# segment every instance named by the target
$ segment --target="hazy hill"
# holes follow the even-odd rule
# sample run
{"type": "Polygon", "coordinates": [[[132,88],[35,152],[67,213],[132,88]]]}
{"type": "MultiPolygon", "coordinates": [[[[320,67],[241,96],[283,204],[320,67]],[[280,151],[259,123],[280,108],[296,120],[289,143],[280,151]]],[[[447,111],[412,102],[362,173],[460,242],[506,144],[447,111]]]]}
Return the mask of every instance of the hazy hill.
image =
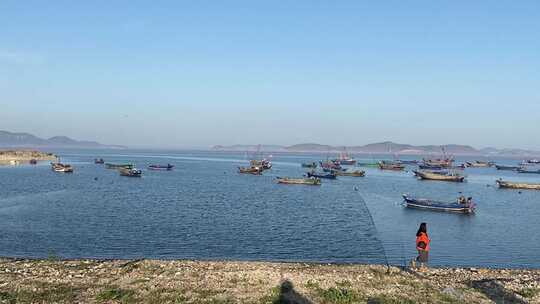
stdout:
{"type": "Polygon", "coordinates": [[[65,136],[55,136],[48,139],[43,139],[28,133],[16,133],[0,130],[0,147],[54,147],[77,148],[126,148],[118,145],[106,145],[91,141],[83,141],[75,140],[65,136]]]}
{"type": "MultiPolygon", "coordinates": [[[[375,143],[359,146],[334,146],[312,143],[297,144],[291,146],[267,145],[261,145],[259,150],[269,152],[317,152],[321,153],[330,152],[335,153],[345,149],[351,153],[399,154],[406,155],[415,155],[442,154],[442,146],[446,153],[454,155],[488,155],[523,156],[539,156],[540,152],[520,149],[498,149],[494,148],[476,149],[468,145],[448,144],[443,146],[436,145],[422,145],[418,146],[407,144],[401,144],[388,141],[385,142],[375,143]]],[[[215,146],[211,149],[218,151],[253,151],[257,149],[258,145],[235,145],[233,146],[215,146]]]]}

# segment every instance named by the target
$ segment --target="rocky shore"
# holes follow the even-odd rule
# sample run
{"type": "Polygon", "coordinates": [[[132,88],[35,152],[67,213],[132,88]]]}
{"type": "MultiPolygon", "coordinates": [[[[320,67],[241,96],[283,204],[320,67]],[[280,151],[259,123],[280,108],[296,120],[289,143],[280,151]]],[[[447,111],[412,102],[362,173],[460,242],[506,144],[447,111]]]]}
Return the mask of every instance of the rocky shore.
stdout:
{"type": "Polygon", "coordinates": [[[52,258],[45,260],[0,259],[0,303],[338,303],[540,303],[540,270],[438,269],[430,269],[422,272],[377,265],[345,265],[323,264],[178,260],[172,261],[150,260],[72,260],[62,261],[52,258]]]}
{"type": "Polygon", "coordinates": [[[14,161],[23,162],[27,162],[33,159],[39,161],[56,160],[57,156],[53,154],[34,150],[0,150],[0,163],[8,163],[14,161]]]}

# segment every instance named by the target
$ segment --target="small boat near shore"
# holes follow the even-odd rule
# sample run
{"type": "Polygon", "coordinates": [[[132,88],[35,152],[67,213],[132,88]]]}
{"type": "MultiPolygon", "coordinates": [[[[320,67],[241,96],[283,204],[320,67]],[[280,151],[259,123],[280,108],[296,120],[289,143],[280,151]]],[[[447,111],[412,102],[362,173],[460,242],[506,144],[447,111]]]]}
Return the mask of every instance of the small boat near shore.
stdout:
{"type": "Polygon", "coordinates": [[[134,167],[134,165],[129,163],[122,164],[106,163],[105,165],[107,169],[133,169],[134,167]]]}
{"type": "Polygon", "coordinates": [[[532,170],[524,168],[518,168],[517,171],[518,173],[535,174],[540,174],[540,169],[534,170],[532,170]]]}
{"type": "Polygon", "coordinates": [[[57,162],[55,163],[51,163],[51,167],[53,171],[57,172],[66,173],[73,173],[74,170],[72,166],[68,164],[65,164],[57,162]]]}
{"type": "Polygon", "coordinates": [[[516,171],[522,167],[516,166],[500,165],[495,165],[496,169],[499,170],[516,171]]]}
{"type": "Polygon", "coordinates": [[[496,182],[499,188],[518,189],[536,190],[540,190],[540,184],[538,183],[527,183],[513,182],[505,181],[501,179],[497,180],[496,181],[496,182]]]}
{"type": "Polygon", "coordinates": [[[452,212],[458,213],[469,214],[474,213],[476,206],[474,203],[464,203],[466,204],[456,202],[454,203],[442,202],[429,199],[418,198],[413,198],[406,194],[403,195],[405,205],[406,207],[420,209],[435,211],[452,212]]]}
{"type": "Polygon", "coordinates": [[[348,176],[357,177],[361,177],[365,176],[365,171],[361,170],[356,170],[352,171],[334,171],[334,174],[337,176],[348,176]]]}
{"type": "Polygon", "coordinates": [[[120,167],[119,172],[121,176],[134,177],[140,177],[142,176],[142,172],[140,169],[132,168],[121,168],[120,167]]]}
{"type": "Polygon", "coordinates": [[[242,174],[263,175],[262,174],[263,170],[261,167],[238,167],[238,172],[242,174]]]}
{"type": "Polygon", "coordinates": [[[317,168],[317,164],[316,162],[313,162],[309,163],[303,163],[302,162],[301,167],[306,168],[317,168]]]}
{"type": "Polygon", "coordinates": [[[444,181],[453,182],[463,182],[465,178],[464,176],[456,174],[452,174],[448,173],[448,174],[435,173],[427,171],[416,171],[415,169],[414,173],[419,179],[428,180],[444,181]]]}
{"type": "Polygon", "coordinates": [[[96,158],[95,160],[94,158],[94,163],[97,164],[103,164],[105,163],[103,158],[96,158]]]}
{"type": "Polygon", "coordinates": [[[277,183],[282,184],[306,185],[314,185],[316,186],[321,185],[321,180],[318,178],[295,178],[281,177],[277,177],[277,183]]]}
{"type": "Polygon", "coordinates": [[[28,162],[30,163],[28,164],[35,165],[39,162],[35,159],[32,159],[28,162]]]}
{"type": "Polygon", "coordinates": [[[149,165],[148,168],[150,170],[154,170],[169,171],[173,170],[174,166],[174,165],[169,164],[165,165],[160,165],[152,164],[154,165],[149,165]]]}
{"type": "Polygon", "coordinates": [[[398,162],[380,161],[378,165],[380,170],[382,170],[403,171],[405,168],[406,167],[402,164],[398,162]]]}
{"type": "Polygon", "coordinates": [[[308,172],[306,173],[309,178],[319,178],[332,179],[336,179],[337,174],[336,176],[335,172],[332,172],[324,174],[313,172],[308,172]]]}

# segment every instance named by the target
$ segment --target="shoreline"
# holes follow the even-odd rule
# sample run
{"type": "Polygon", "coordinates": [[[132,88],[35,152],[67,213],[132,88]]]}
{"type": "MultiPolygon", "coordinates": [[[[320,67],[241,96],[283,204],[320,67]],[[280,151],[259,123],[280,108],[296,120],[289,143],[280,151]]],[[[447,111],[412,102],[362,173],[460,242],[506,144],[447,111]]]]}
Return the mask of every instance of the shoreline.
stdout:
{"type": "Polygon", "coordinates": [[[53,160],[57,160],[57,156],[52,153],[43,152],[35,150],[0,150],[0,164],[8,164],[11,162],[28,162],[31,160],[44,161],[53,160]]]}
{"type": "Polygon", "coordinates": [[[295,300],[299,303],[496,303],[504,301],[508,303],[540,303],[540,270],[534,269],[439,268],[433,268],[420,272],[393,266],[356,264],[326,264],[291,262],[221,261],[176,260],[109,260],[87,259],[73,260],[0,258],[0,303],[30,302],[49,303],[222,303],[275,303],[279,300],[295,300]]]}

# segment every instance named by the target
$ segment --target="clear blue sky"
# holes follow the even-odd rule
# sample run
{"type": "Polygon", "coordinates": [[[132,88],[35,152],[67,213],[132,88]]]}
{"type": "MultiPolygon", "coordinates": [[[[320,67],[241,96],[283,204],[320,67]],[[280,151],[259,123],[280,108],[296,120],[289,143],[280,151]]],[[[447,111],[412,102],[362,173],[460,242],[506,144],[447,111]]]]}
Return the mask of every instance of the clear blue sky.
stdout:
{"type": "Polygon", "coordinates": [[[252,143],[287,144],[314,142],[339,145],[368,143],[386,140],[416,144],[464,143],[479,147],[490,146],[540,149],[540,1],[281,1],[71,1],[4,1],[0,5],[0,129],[29,132],[42,136],[62,135],[108,143],[163,147],[205,147],[217,144],[252,143]]]}

